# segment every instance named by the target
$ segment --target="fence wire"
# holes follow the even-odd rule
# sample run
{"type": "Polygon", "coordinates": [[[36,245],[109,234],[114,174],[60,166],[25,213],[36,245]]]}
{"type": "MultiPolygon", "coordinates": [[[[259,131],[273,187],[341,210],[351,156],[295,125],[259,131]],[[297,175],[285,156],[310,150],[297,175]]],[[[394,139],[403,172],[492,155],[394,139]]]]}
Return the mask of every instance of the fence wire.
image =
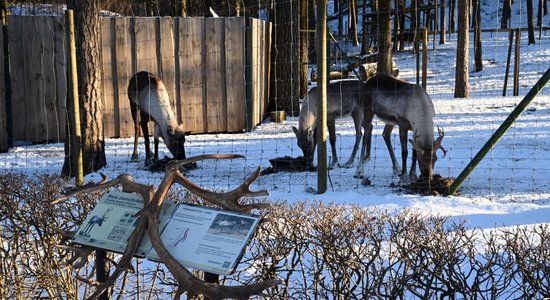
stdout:
{"type": "MultiPolygon", "coordinates": [[[[301,194],[305,199],[318,188],[316,172],[269,172],[271,158],[303,156],[292,129],[299,126],[299,117],[288,115],[284,122],[272,122],[267,107],[277,107],[278,96],[270,98],[267,92],[279,89],[281,82],[267,78],[267,74],[276,75],[277,63],[266,65],[264,60],[246,61],[246,53],[264,51],[266,35],[248,43],[246,33],[232,31],[227,20],[218,19],[212,23],[192,23],[186,18],[174,19],[168,18],[132,19],[103,19],[102,32],[116,31],[117,35],[108,41],[103,40],[103,81],[105,143],[108,166],[101,171],[112,179],[122,173],[129,173],[142,182],[154,184],[160,182],[163,172],[150,172],[144,165],[143,137],[139,141],[140,156],[137,162],[130,160],[133,146],[133,126],[126,91],[129,78],[137,71],[145,70],[158,75],[165,81],[174,113],[189,133],[185,146],[187,156],[215,153],[242,154],[246,159],[201,161],[196,169],[187,170],[186,176],[199,185],[216,190],[228,190],[237,186],[259,166],[265,171],[256,181],[256,188],[269,190],[277,197],[283,198],[301,194]],[[256,93],[258,103],[250,104],[245,98],[249,92],[256,93]],[[232,39],[242,39],[243,47],[232,49],[232,39]],[[231,124],[248,124],[255,127],[250,130],[242,126],[232,130],[231,124]],[[192,26],[206,26],[198,31],[192,26]],[[241,60],[238,66],[235,57],[241,60]]],[[[502,96],[508,44],[508,30],[483,32],[483,72],[470,72],[470,97],[461,99],[453,98],[455,70],[456,34],[448,34],[446,43],[441,45],[437,37],[429,35],[426,90],[435,105],[435,125],[445,130],[443,145],[447,152],[445,158],[440,151],[434,172],[445,177],[456,177],[547,68],[550,57],[550,37],[544,29],[534,45],[527,45],[527,32],[521,33],[519,96],[510,96],[512,92],[510,79],[506,98],[502,96]]],[[[21,59],[11,62],[14,91],[15,147],[0,155],[0,168],[4,171],[32,173],[60,173],[64,158],[66,77],[64,71],[66,54],[61,19],[35,20],[28,24],[14,18],[9,30],[15,42],[12,54],[21,59]]],[[[518,198],[538,197],[550,192],[550,152],[549,125],[550,93],[546,87],[462,186],[460,192],[464,194],[518,198]]],[[[358,159],[352,168],[337,167],[329,170],[329,190],[339,193],[353,191],[368,198],[370,194],[407,193],[400,186],[400,178],[394,174],[382,135],[383,123],[375,117],[371,160],[366,164],[365,175],[372,183],[368,186],[363,185],[360,179],[354,178],[358,159]]],[[[355,137],[353,119],[342,115],[336,122],[337,147],[340,163],[345,162],[351,153],[355,137]]],[[[407,43],[402,51],[393,52],[393,59],[399,70],[399,77],[412,83],[416,81],[415,55],[412,43],[407,43]]],[[[348,38],[339,38],[338,48],[331,44],[331,66],[336,69],[349,63],[342,55],[361,51],[348,38]]],[[[499,27],[500,9],[485,7],[486,22],[482,23],[483,28],[492,29],[499,27]]],[[[525,7],[518,8],[513,20],[525,27],[525,7]]],[[[391,138],[397,157],[401,161],[398,135],[396,129],[391,138]]],[[[338,39],[338,18],[332,18],[328,24],[338,39]]],[[[160,158],[173,156],[161,141],[160,158]]],[[[289,89],[297,89],[298,73],[293,75],[289,89]]],[[[86,180],[99,180],[99,174],[90,174],[86,180]]],[[[315,72],[314,62],[310,61],[309,75],[315,72]]],[[[277,48],[271,48],[270,56],[278,56],[277,48]]],[[[329,4],[329,14],[335,15],[334,7],[329,4]]],[[[296,45],[277,45],[294,49],[296,45]]]]}

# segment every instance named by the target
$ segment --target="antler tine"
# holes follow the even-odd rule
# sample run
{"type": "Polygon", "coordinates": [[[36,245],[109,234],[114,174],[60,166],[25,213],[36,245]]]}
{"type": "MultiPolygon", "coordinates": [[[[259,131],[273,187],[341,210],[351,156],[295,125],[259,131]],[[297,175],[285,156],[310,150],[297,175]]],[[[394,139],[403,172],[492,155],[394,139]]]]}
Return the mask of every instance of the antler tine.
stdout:
{"type": "Polygon", "coordinates": [[[266,196],[270,194],[267,190],[253,191],[250,190],[250,184],[254,182],[258,178],[261,171],[261,167],[258,167],[255,172],[238,187],[231,191],[218,193],[219,192],[213,192],[202,188],[197,185],[184,176],[177,172],[174,181],[182,185],[196,195],[206,200],[223,208],[241,212],[247,212],[253,209],[263,209],[270,205],[266,203],[260,203],[243,205],[239,203],[239,199],[244,196],[254,197],[259,196],[266,196]]]}
{"type": "MultiPolygon", "coordinates": [[[[443,139],[445,134],[444,135],[444,130],[442,129],[438,126],[438,137],[434,142],[434,151],[435,151],[439,148],[443,148],[441,147],[442,139],[443,139]]],[[[444,152],[446,152],[445,150],[444,152]]]]}
{"type": "Polygon", "coordinates": [[[440,148],[443,153],[443,157],[445,157],[447,153],[447,149],[446,151],[442,146],[439,146],[439,150],[440,148]]]}
{"type": "Polygon", "coordinates": [[[98,183],[91,182],[85,185],[80,187],[76,187],[71,189],[61,197],[51,202],[50,201],[50,205],[54,205],[64,201],[73,196],[83,193],[92,192],[108,188],[114,186],[118,185],[122,185],[124,191],[135,192],[140,194],[144,197],[145,201],[149,200],[149,196],[152,190],[152,186],[148,186],[135,182],[132,177],[128,174],[121,174],[116,178],[110,181],[107,181],[107,178],[104,174],[100,173],[103,179],[98,183]]]}
{"type": "MultiPolygon", "coordinates": [[[[100,283],[92,295],[87,299],[96,299],[105,291],[109,288],[115,285],[116,281],[121,274],[126,271],[134,271],[132,264],[132,260],[135,252],[138,248],[139,242],[142,236],[146,231],[148,222],[144,221],[145,218],[140,218],[136,227],[128,239],[128,243],[123,254],[116,267],[112,274],[108,277],[106,281],[100,283]]],[[[158,231],[158,223],[156,222],[149,222],[149,224],[153,223],[157,224],[154,229],[158,231]]]]}
{"type": "Polygon", "coordinates": [[[95,249],[90,247],[78,247],[63,245],[56,245],[57,248],[64,250],[73,252],[74,254],[65,264],[69,267],[75,269],[79,269],[83,267],[87,262],[89,257],[95,249]]]}

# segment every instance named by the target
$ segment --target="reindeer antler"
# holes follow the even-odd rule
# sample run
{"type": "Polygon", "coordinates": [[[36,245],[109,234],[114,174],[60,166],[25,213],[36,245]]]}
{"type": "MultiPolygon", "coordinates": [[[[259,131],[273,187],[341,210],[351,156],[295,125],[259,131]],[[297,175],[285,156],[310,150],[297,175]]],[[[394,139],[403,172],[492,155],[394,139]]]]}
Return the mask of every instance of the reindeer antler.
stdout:
{"type": "MultiPolygon", "coordinates": [[[[54,205],[72,196],[82,193],[100,190],[121,184],[124,191],[142,194],[144,201],[144,208],[136,214],[140,216],[137,222],[136,226],[129,239],[125,250],[113,273],[106,281],[99,284],[90,299],[94,299],[116,283],[117,278],[125,271],[132,269],[131,261],[140,241],[141,236],[147,231],[154,249],[178,282],[177,298],[186,291],[189,295],[201,294],[214,299],[232,298],[237,299],[247,299],[254,295],[260,295],[265,289],[280,284],[281,280],[268,280],[245,286],[227,286],[208,283],[197,278],[177,261],[166,248],[160,237],[159,224],[160,208],[171,186],[175,183],[179,183],[193,193],[207,201],[227,209],[243,212],[267,207],[268,204],[263,203],[243,205],[239,203],[239,199],[244,196],[260,196],[269,194],[267,190],[251,191],[250,186],[259,176],[261,170],[260,166],[246,181],[232,191],[224,193],[217,193],[201,188],[192,182],[179,172],[179,167],[186,164],[206,159],[224,159],[245,158],[241,155],[223,154],[213,154],[192,157],[187,159],[171,163],[167,166],[164,177],[158,189],[135,182],[130,175],[124,174],[109,182],[102,173],[103,180],[98,183],[90,183],[85,186],[72,190],[64,196],[52,202],[54,205]]],[[[81,254],[72,261],[76,265],[83,260],[83,256],[88,256],[93,252],[77,248],[73,249],[69,247],[67,250],[73,250],[81,254]]]]}
{"type": "Polygon", "coordinates": [[[441,145],[444,135],[444,130],[439,127],[439,126],[437,127],[438,131],[438,137],[434,143],[434,153],[437,149],[441,149],[444,155],[442,156],[445,157],[447,152],[441,145]]]}

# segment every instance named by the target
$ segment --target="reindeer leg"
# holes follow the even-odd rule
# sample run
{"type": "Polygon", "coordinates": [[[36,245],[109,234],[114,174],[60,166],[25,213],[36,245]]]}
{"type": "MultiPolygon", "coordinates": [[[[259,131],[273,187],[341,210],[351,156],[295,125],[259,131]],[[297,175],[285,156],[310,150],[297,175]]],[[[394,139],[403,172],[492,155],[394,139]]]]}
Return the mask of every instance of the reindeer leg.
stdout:
{"type": "Polygon", "coordinates": [[[335,121],[336,120],[333,119],[329,120],[327,125],[329,134],[329,140],[331,147],[332,154],[332,158],[331,162],[329,166],[329,169],[333,169],[335,167],[339,165],[336,149],[336,142],[335,125],[335,121]]]}
{"type": "Polygon", "coordinates": [[[146,158],[145,163],[146,167],[151,165],[151,157],[150,142],[148,128],[148,124],[149,116],[146,114],[142,113],[141,116],[141,120],[140,122],[143,135],[144,139],[145,147],[146,158]]]}
{"type": "Polygon", "coordinates": [[[362,136],[361,126],[362,126],[363,113],[362,110],[358,109],[352,112],[352,117],[354,121],[355,129],[356,133],[354,147],[351,155],[349,159],[345,164],[344,166],[345,168],[349,168],[353,166],[354,160],[357,153],[362,136]]]}
{"type": "MultiPolygon", "coordinates": [[[[403,173],[402,172],[398,162],[397,161],[391,142],[391,134],[393,130],[394,126],[395,125],[386,124],[383,131],[383,137],[385,142],[392,162],[393,170],[395,175],[399,175],[403,173]]],[[[401,140],[402,150],[403,148],[403,141],[401,140]]]]}
{"type": "Polygon", "coordinates": [[[134,124],[134,145],[133,152],[131,156],[131,160],[133,161],[137,161],[139,157],[138,152],[138,148],[139,130],[138,109],[137,105],[135,105],[131,100],[131,113],[134,124]]]}
{"type": "Polygon", "coordinates": [[[399,126],[399,134],[401,147],[402,163],[403,167],[401,175],[401,183],[404,184],[410,184],[410,179],[407,175],[406,173],[407,165],[408,149],[407,138],[408,129],[404,126],[399,126]]]}
{"type": "Polygon", "coordinates": [[[409,173],[409,177],[411,181],[411,182],[415,182],[419,180],[419,178],[417,175],[416,170],[417,154],[417,150],[413,148],[412,151],[412,160],[411,167],[409,173]]]}
{"type": "Polygon", "coordinates": [[[161,133],[160,131],[160,127],[156,124],[155,123],[154,130],[154,155],[153,162],[158,162],[159,160],[158,148],[159,144],[159,137],[161,133]]]}
{"type": "Polygon", "coordinates": [[[372,135],[372,128],[373,130],[372,120],[373,116],[370,116],[369,120],[365,119],[363,122],[364,131],[363,140],[358,166],[354,175],[355,178],[364,178],[364,165],[370,158],[371,145],[372,135]]]}

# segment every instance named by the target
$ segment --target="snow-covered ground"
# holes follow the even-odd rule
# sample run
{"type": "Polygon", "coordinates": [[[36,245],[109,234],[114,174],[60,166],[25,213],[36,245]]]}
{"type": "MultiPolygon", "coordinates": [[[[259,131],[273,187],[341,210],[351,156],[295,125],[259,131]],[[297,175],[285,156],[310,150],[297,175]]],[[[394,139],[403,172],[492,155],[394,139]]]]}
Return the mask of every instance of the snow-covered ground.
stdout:
{"type": "MultiPolygon", "coordinates": [[[[316,172],[278,173],[261,176],[252,187],[256,189],[269,189],[269,200],[319,200],[375,206],[392,210],[407,208],[417,209],[427,214],[451,215],[468,220],[470,226],[485,228],[510,225],[548,223],[550,219],[550,88],[546,87],[534,100],[525,112],[461,187],[457,196],[444,197],[412,195],[395,186],[400,180],[392,174],[391,163],[381,136],[382,124],[376,120],[374,135],[372,160],[367,164],[365,172],[372,182],[372,186],[363,186],[353,175],[355,169],[338,168],[330,171],[329,192],[316,195],[317,179],[316,172]]],[[[486,34],[484,41],[484,71],[470,74],[471,93],[468,99],[453,99],[454,83],[455,37],[445,45],[436,45],[435,51],[430,44],[428,69],[429,73],[427,90],[433,99],[436,110],[435,123],[445,129],[444,147],[448,150],[446,157],[439,159],[434,172],[446,177],[456,177],[550,65],[550,35],[546,32],[537,44],[527,46],[526,33],[521,36],[520,97],[502,96],[508,40],[506,32],[486,34]]],[[[189,156],[212,153],[232,153],[245,155],[247,159],[200,161],[199,168],[188,172],[187,176],[197,184],[214,190],[228,190],[237,186],[259,166],[265,169],[270,166],[269,159],[288,155],[293,157],[302,155],[291,128],[297,125],[297,118],[289,118],[283,124],[266,121],[251,132],[239,134],[210,134],[189,136],[185,147],[189,156]]],[[[0,170],[30,173],[60,173],[63,162],[63,143],[17,147],[0,155],[0,170]]],[[[101,171],[111,179],[122,173],[129,173],[139,182],[153,184],[160,182],[163,173],[152,173],[143,169],[143,148],[139,162],[131,162],[132,139],[108,139],[106,145],[108,166],[101,171]]],[[[337,124],[338,144],[341,162],[349,157],[354,138],[352,118],[344,118],[337,124]]],[[[395,53],[394,58],[400,69],[400,78],[415,82],[414,55],[410,52],[395,53]]],[[[400,152],[395,130],[393,141],[398,157],[400,152]]],[[[99,174],[90,174],[85,179],[99,181],[99,174]]],[[[163,144],[161,149],[167,157],[171,155],[163,144]]],[[[513,93],[509,87],[507,95],[513,93]]]]}
{"type": "MultiPolygon", "coordinates": [[[[447,215],[466,220],[470,226],[483,228],[550,223],[550,87],[545,87],[512,127],[460,188],[459,195],[449,197],[412,195],[397,187],[399,179],[392,174],[391,163],[381,135],[383,125],[376,120],[374,133],[372,159],[367,165],[365,171],[373,185],[365,186],[352,176],[356,169],[337,168],[329,171],[329,191],[323,194],[316,194],[317,177],[315,172],[278,173],[261,176],[253,185],[253,189],[269,189],[269,201],[287,200],[291,201],[312,200],[373,206],[388,210],[415,209],[427,214],[447,215]]],[[[520,96],[512,97],[512,77],[511,73],[506,98],[502,94],[508,46],[508,32],[484,33],[483,52],[484,70],[478,73],[470,72],[470,97],[465,99],[453,99],[454,88],[456,35],[452,35],[445,45],[429,43],[427,91],[433,99],[436,110],[435,123],[446,131],[443,145],[449,152],[437,161],[435,173],[447,177],[457,177],[464,168],[534,84],[550,66],[550,32],[544,31],[535,45],[527,45],[527,32],[522,32],[520,67],[520,96]]],[[[245,155],[246,159],[202,161],[197,169],[188,171],[187,176],[194,182],[206,188],[218,190],[229,190],[237,186],[259,166],[265,169],[270,167],[269,159],[284,156],[302,156],[291,127],[298,124],[297,118],[288,118],[286,122],[276,123],[267,120],[251,132],[238,134],[209,134],[188,136],[186,147],[188,156],[213,153],[232,153],[245,155]]],[[[44,145],[20,146],[0,155],[0,172],[49,173],[60,173],[63,163],[64,149],[62,143],[44,145]]],[[[108,139],[106,145],[108,166],[101,171],[111,179],[122,173],[130,173],[138,182],[158,185],[163,173],[152,173],[143,169],[143,144],[141,144],[140,162],[131,162],[132,139],[108,139]]],[[[337,125],[339,155],[340,161],[345,161],[351,152],[354,139],[352,118],[343,118],[337,125]]],[[[411,51],[394,53],[394,59],[400,70],[400,77],[411,82],[415,82],[415,58],[411,51]]],[[[485,5],[483,28],[498,28],[497,7],[485,5]]],[[[515,20],[525,19],[525,9],[521,8],[515,15],[515,20]]],[[[395,129],[393,143],[399,160],[399,144],[395,129]]],[[[98,181],[101,177],[97,173],[86,176],[86,181],[98,181]]],[[[167,156],[172,156],[162,144],[160,149],[167,156]]],[[[473,59],[473,48],[469,55],[473,59]]]]}

